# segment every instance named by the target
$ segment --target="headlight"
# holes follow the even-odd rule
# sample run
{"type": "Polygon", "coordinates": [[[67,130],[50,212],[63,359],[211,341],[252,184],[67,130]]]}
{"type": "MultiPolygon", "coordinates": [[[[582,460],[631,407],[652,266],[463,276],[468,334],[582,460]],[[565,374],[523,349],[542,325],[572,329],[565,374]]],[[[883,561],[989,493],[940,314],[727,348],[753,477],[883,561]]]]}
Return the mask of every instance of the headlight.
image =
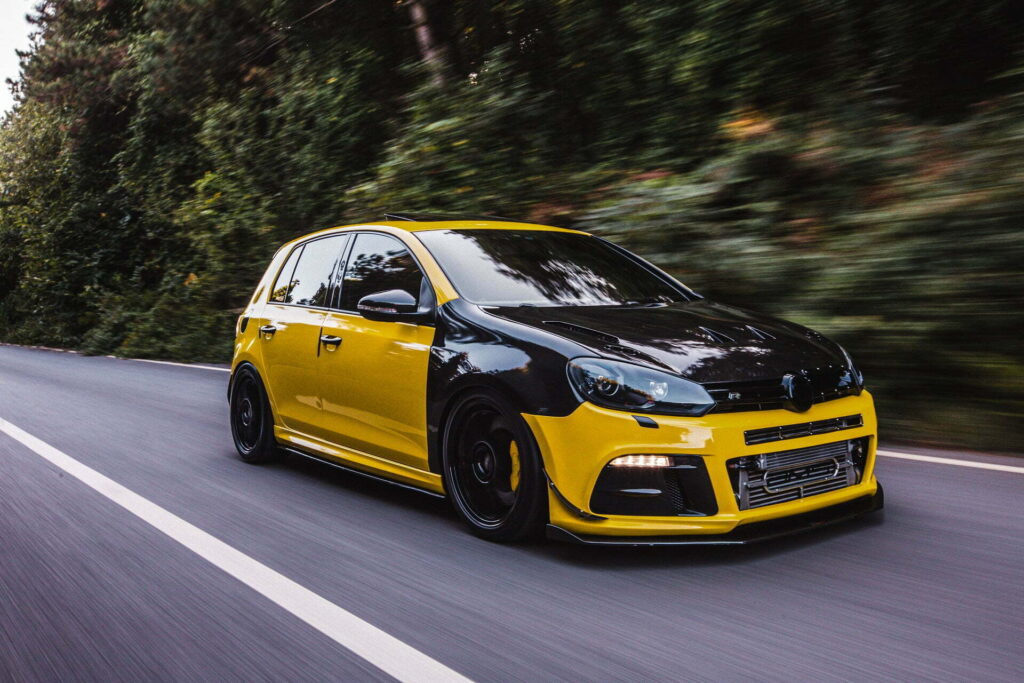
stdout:
{"type": "Polygon", "coordinates": [[[837,344],[843,355],[846,366],[850,373],[849,382],[858,392],[864,387],[864,379],[863,375],[858,369],[849,353],[842,346],[837,344]]]}
{"type": "Polygon", "coordinates": [[[596,358],[577,358],[570,361],[567,366],[569,379],[578,392],[586,399],[598,405],[618,410],[692,416],[701,416],[713,407],[714,401],[701,385],[660,371],[633,364],[596,358]]]}

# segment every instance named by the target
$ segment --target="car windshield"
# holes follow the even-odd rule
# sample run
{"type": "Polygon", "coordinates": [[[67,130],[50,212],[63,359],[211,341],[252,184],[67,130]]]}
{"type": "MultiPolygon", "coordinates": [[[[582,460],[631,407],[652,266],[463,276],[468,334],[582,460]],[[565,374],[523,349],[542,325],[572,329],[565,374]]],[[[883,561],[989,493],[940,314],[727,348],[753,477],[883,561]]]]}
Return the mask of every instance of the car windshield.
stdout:
{"type": "Polygon", "coordinates": [[[587,306],[648,304],[690,300],[687,290],[644,266],[642,262],[601,239],[585,234],[540,230],[469,229],[465,230],[429,230],[416,233],[438,262],[462,297],[476,304],[492,306],[587,306]]]}

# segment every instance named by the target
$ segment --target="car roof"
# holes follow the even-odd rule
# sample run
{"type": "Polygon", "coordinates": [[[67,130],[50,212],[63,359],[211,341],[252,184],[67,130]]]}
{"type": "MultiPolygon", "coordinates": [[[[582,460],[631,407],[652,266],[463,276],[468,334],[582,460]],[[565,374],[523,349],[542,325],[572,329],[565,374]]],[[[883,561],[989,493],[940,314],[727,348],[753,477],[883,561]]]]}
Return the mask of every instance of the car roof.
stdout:
{"type": "Polygon", "coordinates": [[[401,231],[411,233],[438,230],[468,230],[472,229],[503,230],[532,230],[587,234],[581,231],[539,224],[492,217],[463,217],[455,218],[443,217],[430,214],[386,214],[386,220],[332,227],[307,234],[290,241],[286,246],[317,236],[341,232],[387,228],[386,232],[401,231]]]}

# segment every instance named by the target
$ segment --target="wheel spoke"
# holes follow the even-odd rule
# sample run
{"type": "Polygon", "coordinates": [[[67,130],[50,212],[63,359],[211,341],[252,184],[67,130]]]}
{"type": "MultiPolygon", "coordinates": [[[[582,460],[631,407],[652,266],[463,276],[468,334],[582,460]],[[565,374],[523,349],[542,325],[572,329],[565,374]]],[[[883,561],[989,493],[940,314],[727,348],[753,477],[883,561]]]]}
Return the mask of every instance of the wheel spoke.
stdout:
{"type": "Polygon", "coordinates": [[[455,435],[449,468],[455,480],[456,492],[468,513],[484,525],[493,526],[500,524],[512,511],[518,498],[519,470],[518,448],[506,417],[489,406],[476,405],[455,419],[453,425],[455,435]]]}
{"type": "Polygon", "coordinates": [[[261,407],[261,399],[258,388],[254,380],[249,377],[244,377],[239,380],[240,384],[236,389],[235,404],[233,408],[233,422],[240,445],[247,450],[251,450],[257,446],[262,430],[263,415],[261,407]]]}

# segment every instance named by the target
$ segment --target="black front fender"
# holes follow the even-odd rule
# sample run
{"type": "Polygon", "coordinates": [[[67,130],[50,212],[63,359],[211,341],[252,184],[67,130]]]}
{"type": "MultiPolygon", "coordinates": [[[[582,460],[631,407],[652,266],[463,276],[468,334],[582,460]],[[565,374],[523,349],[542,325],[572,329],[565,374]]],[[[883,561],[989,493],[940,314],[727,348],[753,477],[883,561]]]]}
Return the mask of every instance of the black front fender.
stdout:
{"type": "Polygon", "coordinates": [[[560,416],[569,415],[581,402],[571,388],[565,370],[568,359],[585,353],[585,348],[569,340],[488,313],[479,307],[463,300],[453,300],[438,308],[436,340],[429,361],[427,395],[428,446],[432,471],[440,473],[440,433],[450,405],[456,397],[475,388],[486,388],[500,393],[523,413],[560,416]]]}

